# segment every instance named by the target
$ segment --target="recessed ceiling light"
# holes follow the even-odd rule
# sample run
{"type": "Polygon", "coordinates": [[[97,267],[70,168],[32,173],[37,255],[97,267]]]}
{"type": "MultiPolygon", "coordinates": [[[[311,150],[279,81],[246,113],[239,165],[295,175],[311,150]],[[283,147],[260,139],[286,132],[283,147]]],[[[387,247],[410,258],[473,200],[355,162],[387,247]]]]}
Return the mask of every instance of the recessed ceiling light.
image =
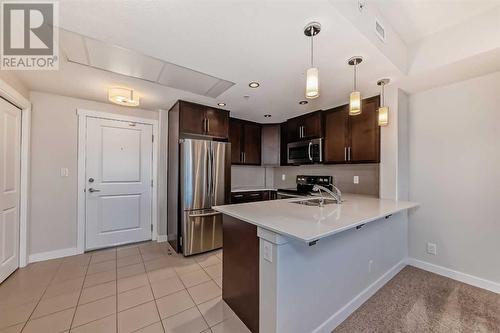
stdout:
{"type": "Polygon", "coordinates": [[[217,104],[217,105],[222,107],[226,106],[226,103],[220,102],[218,103],[217,104]]]}
{"type": "Polygon", "coordinates": [[[273,116],[269,114],[265,114],[264,116],[265,118],[269,118],[273,116]]]}
{"type": "Polygon", "coordinates": [[[260,85],[258,82],[254,81],[253,81],[249,83],[249,87],[254,88],[258,88],[260,85]]]}
{"type": "Polygon", "coordinates": [[[300,103],[298,104],[303,105],[308,104],[308,101],[304,100],[298,102],[300,103]]]}

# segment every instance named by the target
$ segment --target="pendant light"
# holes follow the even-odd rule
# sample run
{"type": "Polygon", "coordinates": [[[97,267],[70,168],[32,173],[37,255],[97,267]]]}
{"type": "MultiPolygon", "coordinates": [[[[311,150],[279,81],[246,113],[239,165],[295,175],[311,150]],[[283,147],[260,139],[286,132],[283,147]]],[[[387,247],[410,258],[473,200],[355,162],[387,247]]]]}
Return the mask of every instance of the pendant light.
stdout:
{"type": "Polygon", "coordinates": [[[108,89],[108,100],[116,104],[126,106],[139,106],[139,95],[132,90],[133,89],[118,87],[113,87],[108,89]]]}
{"type": "Polygon", "coordinates": [[[321,25],[317,22],[310,22],[304,29],[304,34],[309,37],[310,37],[311,41],[311,68],[307,69],[306,76],[306,88],[305,97],[308,99],[313,99],[319,97],[319,71],[317,67],[314,67],[314,48],[313,41],[314,37],[321,31],[321,25]]]}
{"type": "Polygon", "coordinates": [[[362,110],[361,109],[361,95],[359,91],[357,89],[357,65],[359,65],[362,61],[362,57],[358,56],[349,59],[348,62],[349,65],[354,67],[354,80],[353,88],[354,88],[350,95],[349,104],[349,115],[353,116],[361,114],[362,110]]]}
{"type": "Polygon", "coordinates": [[[377,85],[382,87],[381,88],[381,102],[380,106],[378,110],[378,125],[381,126],[387,126],[389,122],[389,110],[387,106],[385,105],[384,86],[390,82],[390,80],[388,79],[382,79],[378,81],[377,80],[377,85]]]}

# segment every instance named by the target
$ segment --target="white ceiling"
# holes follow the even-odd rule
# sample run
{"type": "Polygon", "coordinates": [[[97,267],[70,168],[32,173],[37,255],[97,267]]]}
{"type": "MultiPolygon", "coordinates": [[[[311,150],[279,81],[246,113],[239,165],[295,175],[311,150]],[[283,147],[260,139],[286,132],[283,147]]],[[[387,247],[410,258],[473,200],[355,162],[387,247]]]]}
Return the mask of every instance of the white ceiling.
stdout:
{"type": "Polygon", "coordinates": [[[176,99],[183,98],[215,105],[219,101],[226,102],[233,115],[261,122],[277,122],[308,111],[331,107],[347,102],[349,93],[352,88],[352,70],[345,62],[352,55],[361,55],[366,59],[359,67],[360,88],[365,97],[378,93],[377,79],[388,76],[394,77],[400,74],[391,63],[333,8],[327,0],[247,1],[222,0],[216,1],[195,0],[147,1],[101,1],[73,0],[60,2],[60,27],[103,41],[138,51],[144,54],[236,83],[216,100],[180,91],[70,63],[62,63],[59,71],[28,71],[18,72],[19,77],[32,89],[102,101],[106,101],[106,87],[125,84],[137,90],[142,96],[141,107],[152,109],[169,108],[176,99]],[[303,34],[303,27],[312,20],[321,22],[323,29],[315,42],[316,65],[320,68],[321,97],[302,107],[298,102],[304,99],[305,71],[309,65],[309,41],[303,34]],[[249,88],[248,83],[255,80],[262,84],[257,90],[249,88]],[[272,118],[264,118],[263,114],[273,114],[272,118]]]}
{"type": "MultiPolygon", "coordinates": [[[[171,0],[167,1],[117,0],[112,1],[92,0],[62,0],[60,4],[60,24],[63,28],[103,42],[120,46],[159,59],[235,83],[231,88],[215,99],[72,63],[62,61],[58,71],[21,71],[16,73],[29,89],[106,102],[107,88],[118,85],[133,88],[141,95],[141,107],[148,109],[168,109],[179,98],[215,106],[219,102],[225,102],[233,116],[261,122],[279,122],[304,112],[330,108],[347,102],[352,86],[352,70],[345,61],[353,55],[362,55],[365,59],[359,67],[358,86],[365,97],[378,94],[377,80],[384,77],[397,81],[403,75],[386,57],[327,0],[211,0],[171,0]],[[322,30],[315,40],[315,65],[319,67],[321,96],[303,107],[297,103],[304,99],[305,71],[309,65],[310,41],[303,34],[303,27],[312,20],[322,23],[322,30]],[[256,80],[262,85],[257,89],[250,89],[247,84],[256,80]],[[264,118],[264,114],[271,114],[273,118],[264,118]]],[[[415,5],[418,23],[425,11],[420,5],[415,5]]],[[[419,33],[426,34],[429,30],[423,32],[419,22],[419,33]]],[[[399,4],[405,10],[411,7],[399,4]]]]}
{"type": "Polygon", "coordinates": [[[367,5],[374,4],[384,16],[385,20],[396,30],[405,43],[410,44],[432,34],[460,23],[485,11],[500,4],[500,0],[366,0],[367,5]]]}

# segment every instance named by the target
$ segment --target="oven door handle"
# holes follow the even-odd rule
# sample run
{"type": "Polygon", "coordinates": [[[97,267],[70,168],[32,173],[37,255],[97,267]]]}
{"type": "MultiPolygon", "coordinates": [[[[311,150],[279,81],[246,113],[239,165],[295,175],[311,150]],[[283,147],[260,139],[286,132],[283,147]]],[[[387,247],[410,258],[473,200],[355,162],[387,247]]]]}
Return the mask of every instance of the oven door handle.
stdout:
{"type": "Polygon", "coordinates": [[[308,152],[309,160],[312,161],[313,161],[313,158],[311,153],[312,145],[313,145],[312,142],[309,142],[308,148],[308,152]]]}

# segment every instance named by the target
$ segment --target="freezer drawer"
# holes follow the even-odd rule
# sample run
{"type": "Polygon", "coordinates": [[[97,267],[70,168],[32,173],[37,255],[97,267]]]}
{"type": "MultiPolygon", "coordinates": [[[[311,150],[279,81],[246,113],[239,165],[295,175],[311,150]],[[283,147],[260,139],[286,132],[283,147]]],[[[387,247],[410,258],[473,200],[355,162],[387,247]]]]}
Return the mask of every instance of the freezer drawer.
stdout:
{"type": "Polygon", "coordinates": [[[211,209],[205,209],[203,210],[193,210],[184,212],[183,239],[183,254],[187,256],[212,250],[217,249],[222,247],[222,214],[211,209]]]}

